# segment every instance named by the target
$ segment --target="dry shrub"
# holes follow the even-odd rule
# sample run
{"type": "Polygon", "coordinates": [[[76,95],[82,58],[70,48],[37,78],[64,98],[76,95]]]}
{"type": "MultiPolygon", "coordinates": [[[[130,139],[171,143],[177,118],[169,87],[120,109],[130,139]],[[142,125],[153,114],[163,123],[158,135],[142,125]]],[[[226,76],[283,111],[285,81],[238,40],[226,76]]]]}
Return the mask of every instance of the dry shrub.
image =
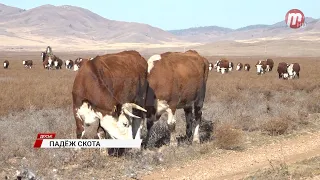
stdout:
{"type": "Polygon", "coordinates": [[[262,131],[264,131],[268,132],[268,134],[273,136],[277,135],[281,135],[287,132],[288,129],[290,125],[290,121],[286,119],[282,118],[272,118],[266,121],[266,122],[262,124],[262,131]]]}
{"type": "Polygon", "coordinates": [[[215,130],[214,136],[218,147],[223,149],[232,150],[240,148],[243,141],[244,136],[242,130],[236,129],[235,130],[235,126],[229,123],[224,123],[226,124],[220,124],[215,130]]]}

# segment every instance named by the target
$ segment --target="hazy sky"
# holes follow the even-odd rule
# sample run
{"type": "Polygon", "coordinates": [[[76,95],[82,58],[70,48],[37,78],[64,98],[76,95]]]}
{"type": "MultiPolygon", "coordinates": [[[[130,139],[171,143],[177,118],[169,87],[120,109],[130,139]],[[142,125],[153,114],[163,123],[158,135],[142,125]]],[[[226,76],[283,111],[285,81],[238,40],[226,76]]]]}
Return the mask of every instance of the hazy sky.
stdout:
{"type": "Polygon", "coordinates": [[[131,0],[52,0],[48,1],[44,0],[0,0],[0,3],[25,9],[30,9],[44,4],[63,5],[70,5],[82,7],[90,10],[108,19],[124,21],[145,23],[167,30],[187,28],[201,26],[207,26],[214,25],[232,28],[238,28],[253,24],[272,24],[280,21],[284,21],[284,17],[288,10],[295,8],[300,9],[306,17],[320,18],[320,0],[218,0],[131,0]]]}

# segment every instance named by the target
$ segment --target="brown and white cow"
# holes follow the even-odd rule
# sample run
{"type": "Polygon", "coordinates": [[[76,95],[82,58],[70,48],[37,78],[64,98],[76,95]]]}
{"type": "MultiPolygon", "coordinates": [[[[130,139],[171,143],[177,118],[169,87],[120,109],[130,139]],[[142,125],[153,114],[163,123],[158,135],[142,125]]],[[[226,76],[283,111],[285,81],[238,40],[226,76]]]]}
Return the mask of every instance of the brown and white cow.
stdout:
{"type": "Polygon", "coordinates": [[[244,69],[245,71],[249,71],[250,69],[250,64],[246,63],[245,65],[244,63],[244,69]]]}
{"type": "MultiPolygon", "coordinates": [[[[203,57],[193,50],[189,50],[183,53],[179,52],[168,52],[161,54],[151,56],[148,60],[148,80],[149,86],[147,99],[154,98],[155,102],[155,106],[146,102],[147,116],[148,120],[147,127],[149,131],[154,122],[158,120],[163,113],[168,113],[168,118],[167,122],[170,130],[173,133],[175,129],[176,122],[175,115],[177,109],[184,109],[186,120],[186,135],[189,142],[199,142],[199,127],[202,117],[202,110],[204,102],[209,69],[209,63],[207,59],[203,57]],[[149,94],[154,93],[154,96],[149,94]],[[193,119],[193,112],[195,116],[193,119]]],[[[172,136],[170,140],[172,144],[176,144],[175,133],[170,135],[172,136]]],[[[226,68],[228,68],[228,62],[227,64],[226,68]]]]}
{"type": "Polygon", "coordinates": [[[237,72],[238,71],[241,71],[243,67],[243,64],[239,62],[236,67],[237,72]]]}
{"type": "Polygon", "coordinates": [[[268,58],[266,60],[267,67],[266,68],[267,73],[268,72],[272,71],[274,65],[274,61],[272,59],[268,58]]]}
{"type": "Polygon", "coordinates": [[[7,60],[6,59],[3,63],[4,70],[5,68],[6,70],[9,66],[9,61],[7,60]]]}
{"type": "Polygon", "coordinates": [[[84,62],[89,61],[87,60],[91,60],[94,58],[85,59],[87,58],[78,58],[74,61],[74,65],[73,68],[74,66],[74,71],[78,71],[84,62]]]}
{"type": "Polygon", "coordinates": [[[53,62],[55,69],[62,69],[63,61],[58,57],[56,57],[53,62]]]}
{"type": "Polygon", "coordinates": [[[147,112],[144,108],[145,95],[147,88],[147,61],[136,51],[124,51],[117,53],[104,55],[95,57],[93,60],[83,62],[75,78],[72,91],[73,107],[73,112],[76,123],[76,130],[77,138],[92,138],[92,131],[101,139],[100,132],[97,132],[98,127],[102,127],[108,137],[115,139],[132,139],[135,137],[140,139],[141,117],[146,117],[142,111],[147,112]]]}
{"type": "Polygon", "coordinates": [[[24,59],[23,64],[25,68],[30,68],[31,69],[33,65],[33,61],[31,60],[25,60],[24,59]]]}
{"type": "Polygon", "coordinates": [[[280,62],[278,65],[277,71],[279,76],[279,80],[280,78],[287,79],[289,75],[288,76],[288,72],[287,69],[289,65],[288,64],[284,62],[280,62]]]}
{"type": "Polygon", "coordinates": [[[260,75],[264,74],[266,71],[267,66],[267,62],[263,60],[259,60],[256,64],[257,65],[255,65],[257,70],[257,74],[260,75]]]}
{"type": "Polygon", "coordinates": [[[72,68],[74,64],[75,63],[71,60],[67,60],[66,59],[65,64],[66,69],[70,69],[68,70],[72,69],[72,68]]]}
{"type": "Polygon", "coordinates": [[[228,60],[222,59],[224,60],[220,60],[217,65],[217,69],[221,69],[219,71],[223,74],[227,73],[230,67],[230,64],[228,60]]]}
{"type": "Polygon", "coordinates": [[[287,69],[288,74],[288,78],[290,79],[299,78],[300,67],[299,63],[293,63],[289,65],[287,69]]]}

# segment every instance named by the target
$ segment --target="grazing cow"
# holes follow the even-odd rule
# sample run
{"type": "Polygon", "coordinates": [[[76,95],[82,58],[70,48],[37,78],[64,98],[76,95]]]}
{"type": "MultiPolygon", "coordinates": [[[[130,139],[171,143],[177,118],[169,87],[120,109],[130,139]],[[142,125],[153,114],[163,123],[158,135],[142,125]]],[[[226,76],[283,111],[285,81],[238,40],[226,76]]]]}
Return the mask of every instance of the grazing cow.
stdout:
{"type": "Polygon", "coordinates": [[[31,60],[25,60],[24,59],[23,64],[25,67],[26,68],[30,68],[31,69],[33,65],[33,61],[31,60]]]}
{"type": "Polygon", "coordinates": [[[236,69],[237,71],[241,71],[243,67],[243,64],[239,62],[237,65],[236,69]]]}
{"type": "Polygon", "coordinates": [[[63,62],[60,58],[56,57],[53,62],[55,69],[62,69],[63,62]]]}
{"type": "Polygon", "coordinates": [[[210,72],[213,68],[213,64],[211,63],[209,63],[209,70],[210,72]]]}
{"type": "MultiPolygon", "coordinates": [[[[147,113],[147,122],[148,136],[153,123],[158,120],[163,113],[168,113],[168,117],[167,122],[171,133],[175,132],[175,126],[176,122],[175,115],[177,109],[184,109],[186,120],[186,134],[189,141],[199,142],[199,127],[202,117],[202,110],[204,102],[209,69],[209,63],[207,59],[201,56],[195,50],[189,50],[183,53],[177,52],[168,52],[158,55],[151,56],[148,60],[148,77],[149,87],[146,105],[147,113]],[[147,100],[154,100],[155,104],[151,105],[147,100]],[[195,117],[192,116],[194,112],[195,117]]],[[[171,134],[170,142],[175,145],[176,143],[175,135],[171,134]]]]}
{"type": "Polygon", "coordinates": [[[290,79],[297,78],[295,77],[299,78],[300,66],[298,63],[293,63],[289,65],[287,69],[288,74],[288,78],[290,79]]]}
{"type": "Polygon", "coordinates": [[[147,112],[144,108],[145,95],[147,88],[147,61],[136,51],[124,51],[117,53],[104,55],[95,57],[92,61],[84,61],[75,78],[72,91],[73,108],[73,112],[76,123],[76,132],[77,138],[91,138],[90,133],[93,129],[94,137],[102,138],[100,132],[96,133],[98,128],[103,128],[102,135],[106,132],[106,136],[115,139],[133,139],[133,137],[140,139],[141,117],[146,117],[142,111],[147,112]]]}
{"type": "Polygon", "coordinates": [[[229,66],[228,71],[232,71],[234,66],[233,62],[229,62],[229,66]]]}
{"type": "Polygon", "coordinates": [[[65,64],[66,69],[72,69],[74,62],[71,60],[67,60],[66,59],[65,64]]]}
{"type": "Polygon", "coordinates": [[[279,80],[280,78],[287,79],[288,77],[288,73],[287,69],[289,65],[288,64],[284,62],[280,62],[278,65],[277,71],[279,76],[279,80]]]}
{"type": "Polygon", "coordinates": [[[256,64],[257,65],[255,65],[257,70],[257,74],[260,75],[264,74],[266,71],[267,66],[267,62],[263,60],[259,60],[256,64]]]}
{"type": "Polygon", "coordinates": [[[84,58],[78,58],[74,61],[74,65],[73,68],[74,66],[74,71],[78,71],[84,62],[89,61],[87,60],[92,60],[93,58],[86,59],[84,58]]]}
{"type": "Polygon", "coordinates": [[[245,63],[247,64],[244,65],[244,69],[245,71],[249,71],[250,69],[250,64],[245,63]]]}
{"type": "Polygon", "coordinates": [[[230,67],[230,64],[228,60],[222,59],[224,60],[220,60],[217,65],[217,70],[219,67],[220,70],[219,71],[223,74],[227,73],[230,67]]]}
{"type": "Polygon", "coordinates": [[[267,73],[268,72],[272,71],[274,65],[274,61],[272,59],[268,58],[266,60],[267,67],[266,68],[267,73]]]}
{"type": "Polygon", "coordinates": [[[7,69],[9,65],[9,61],[7,60],[5,60],[3,64],[4,69],[7,69]]]}

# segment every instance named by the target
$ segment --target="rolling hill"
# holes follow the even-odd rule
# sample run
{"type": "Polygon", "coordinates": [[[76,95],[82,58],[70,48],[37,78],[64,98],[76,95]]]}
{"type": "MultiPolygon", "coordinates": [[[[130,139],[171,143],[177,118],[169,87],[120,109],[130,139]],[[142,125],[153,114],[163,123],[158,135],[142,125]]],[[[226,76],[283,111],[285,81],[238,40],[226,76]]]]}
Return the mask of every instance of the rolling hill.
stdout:
{"type": "Polygon", "coordinates": [[[289,40],[320,40],[320,19],[306,18],[307,27],[294,30],[287,27],[283,21],[270,25],[260,24],[247,26],[237,29],[233,29],[217,26],[197,27],[186,29],[165,31],[147,24],[110,20],[86,9],[74,6],[66,5],[61,6],[45,5],[26,10],[5,5],[0,3],[0,40],[2,44],[0,48],[5,49],[28,49],[25,47],[36,49],[50,45],[61,50],[73,50],[73,48],[92,50],[99,49],[115,49],[138,48],[142,49],[155,48],[178,47],[178,48],[194,46],[221,41],[226,41],[249,42],[263,40],[276,40],[280,39],[289,40]]]}
{"type": "Polygon", "coordinates": [[[291,29],[287,27],[284,21],[279,22],[271,25],[260,24],[256,25],[251,25],[237,29],[233,29],[220,27],[216,26],[198,27],[186,29],[177,30],[173,30],[167,31],[185,40],[195,42],[200,42],[205,43],[217,41],[232,40],[244,40],[260,38],[273,38],[277,39],[288,38],[296,38],[298,33],[300,37],[301,36],[314,36],[316,33],[319,38],[320,36],[320,19],[315,19],[307,16],[306,20],[306,27],[298,29],[291,29]]]}

